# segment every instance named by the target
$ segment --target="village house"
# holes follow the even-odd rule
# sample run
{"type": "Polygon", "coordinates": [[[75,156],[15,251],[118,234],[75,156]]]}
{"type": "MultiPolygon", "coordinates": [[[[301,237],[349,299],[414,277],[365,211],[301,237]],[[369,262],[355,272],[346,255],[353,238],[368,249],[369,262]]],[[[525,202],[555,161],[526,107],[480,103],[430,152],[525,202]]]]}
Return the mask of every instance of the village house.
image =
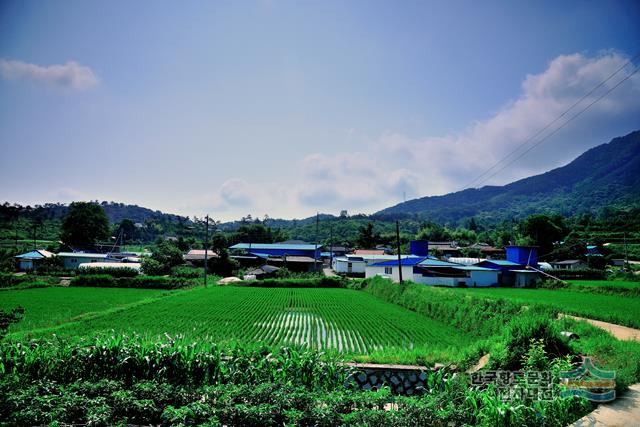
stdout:
{"type": "Polygon", "coordinates": [[[38,266],[45,260],[50,258],[54,256],[54,254],[50,252],[43,249],[38,249],[19,255],[18,255],[13,258],[17,261],[19,270],[24,271],[37,269],[38,266]]]}
{"type": "Polygon", "coordinates": [[[112,257],[108,254],[78,252],[61,252],[56,255],[62,260],[64,268],[74,270],[78,268],[81,264],[102,262],[111,263],[120,263],[121,260],[112,257]]]}

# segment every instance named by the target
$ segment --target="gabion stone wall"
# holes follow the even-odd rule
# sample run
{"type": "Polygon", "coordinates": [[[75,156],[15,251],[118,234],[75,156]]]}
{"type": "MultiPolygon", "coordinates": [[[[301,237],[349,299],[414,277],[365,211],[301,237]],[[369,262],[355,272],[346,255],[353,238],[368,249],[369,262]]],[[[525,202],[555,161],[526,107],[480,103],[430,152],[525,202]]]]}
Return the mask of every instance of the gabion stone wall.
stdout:
{"type": "MultiPolygon", "coordinates": [[[[389,387],[393,393],[405,395],[414,395],[423,393],[425,384],[430,368],[416,366],[394,365],[362,364],[347,364],[353,368],[353,372],[348,379],[346,385],[348,387],[357,387],[364,390],[376,390],[385,386],[389,387]]],[[[444,366],[438,366],[432,369],[439,369],[444,366]]]]}

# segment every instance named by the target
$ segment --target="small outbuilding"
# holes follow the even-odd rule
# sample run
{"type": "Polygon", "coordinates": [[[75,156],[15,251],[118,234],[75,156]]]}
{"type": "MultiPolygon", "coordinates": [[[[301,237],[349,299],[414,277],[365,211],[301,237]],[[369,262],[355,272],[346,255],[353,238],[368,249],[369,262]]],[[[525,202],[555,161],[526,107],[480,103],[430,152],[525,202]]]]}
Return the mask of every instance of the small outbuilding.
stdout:
{"type": "Polygon", "coordinates": [[[43,249],[38,249],[14,257],[17,261],[19,270],[23,271],[36,269],[43,261],[54,256],[54,254],[50,252],[43,249]]]}
{"type": "Polygon", "coordinates": [[[587,263],[581,260],[564,260],[562,261],[558,261],[550,262],[551,266],[555,269],[560,270],[573,270],[584,269],[588,267],[587,263]]]}

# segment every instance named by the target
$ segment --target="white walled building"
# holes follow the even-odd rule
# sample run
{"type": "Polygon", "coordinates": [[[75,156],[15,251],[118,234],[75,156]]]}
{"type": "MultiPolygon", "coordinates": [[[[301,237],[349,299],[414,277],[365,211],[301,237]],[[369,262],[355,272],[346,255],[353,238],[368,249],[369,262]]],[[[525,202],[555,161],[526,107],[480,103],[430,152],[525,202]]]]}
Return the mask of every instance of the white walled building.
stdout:
{"type": "Polygon", "coordinates": [[[65,268],[70,269],[77,269],[81,264],[88,263],[107,262],[114,263],[118,263],[122,262],[118,259],[111,258],[106,254],[90,253],[76,252],[61,252],[56,255],[62,259],[65,268]]]}

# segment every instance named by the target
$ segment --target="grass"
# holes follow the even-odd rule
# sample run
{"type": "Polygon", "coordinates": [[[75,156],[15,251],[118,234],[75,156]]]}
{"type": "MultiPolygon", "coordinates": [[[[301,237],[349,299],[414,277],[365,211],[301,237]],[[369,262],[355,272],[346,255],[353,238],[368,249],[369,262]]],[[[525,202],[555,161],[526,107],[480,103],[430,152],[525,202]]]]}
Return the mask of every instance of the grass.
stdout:
{"type": "Polygon", "coordinates": [[[80,316],[109,309],[120,307],[143,300],[159,296],[163,291],[144,289],[129,289],[81,288],[48,287],[31,289],[3,291],[0,295],[0,309],[10,309],[14,307],[21,306],[25,308],[25,317],[21,322],[11,327],[10,332],[24,332],[41,328],[51,327],[72,321],[80,316]]]}
{"type": "Polygon", "coordinates": [[[640,298],[615,295],[600,294],[572,291],[571,289],[529,289],[507,288],[478,288],[472,289],[464,288],[448,289],[448,291],[492,298],[501,298],[525,304],[540,304],[554,308],[561,312],[634,327],[640,327],[640,298]]]}
{"type": "Polygon", "coordinates": [[[354,355],[357,360],[385,360],[394,362],[421,363],[444,362],[455,359],[460,349],[469,344],[471,338],[454,327],[431,319],[363,292],[346,289],[225,287],[216,286],[177,292],[166,298],[157,299],[148,304],[137,305],[114,312],[111,308],[118,304],[126,304],[155,294],[125,292],[134,289],[54,289],[33,289],[30,294],[14,295],[10,304],[3,302],[6,307],[25,305],[28,317],[15,329],[24,335],[45,336],[54,333],[59,336],[80,336],[89,337],[111,330],[121,333],[140,333],[149,337],[180,334],[195,340],[205,339],[220,343],[262,344],[274,347],[291,346],[354,355]],[[68,324],[64,324],[84,312],[104,310],[68,324]],[[62,307],[52,301],[67,301],[62,307]],[[70,308],[78,309],[70,313],[70,308]]]}

